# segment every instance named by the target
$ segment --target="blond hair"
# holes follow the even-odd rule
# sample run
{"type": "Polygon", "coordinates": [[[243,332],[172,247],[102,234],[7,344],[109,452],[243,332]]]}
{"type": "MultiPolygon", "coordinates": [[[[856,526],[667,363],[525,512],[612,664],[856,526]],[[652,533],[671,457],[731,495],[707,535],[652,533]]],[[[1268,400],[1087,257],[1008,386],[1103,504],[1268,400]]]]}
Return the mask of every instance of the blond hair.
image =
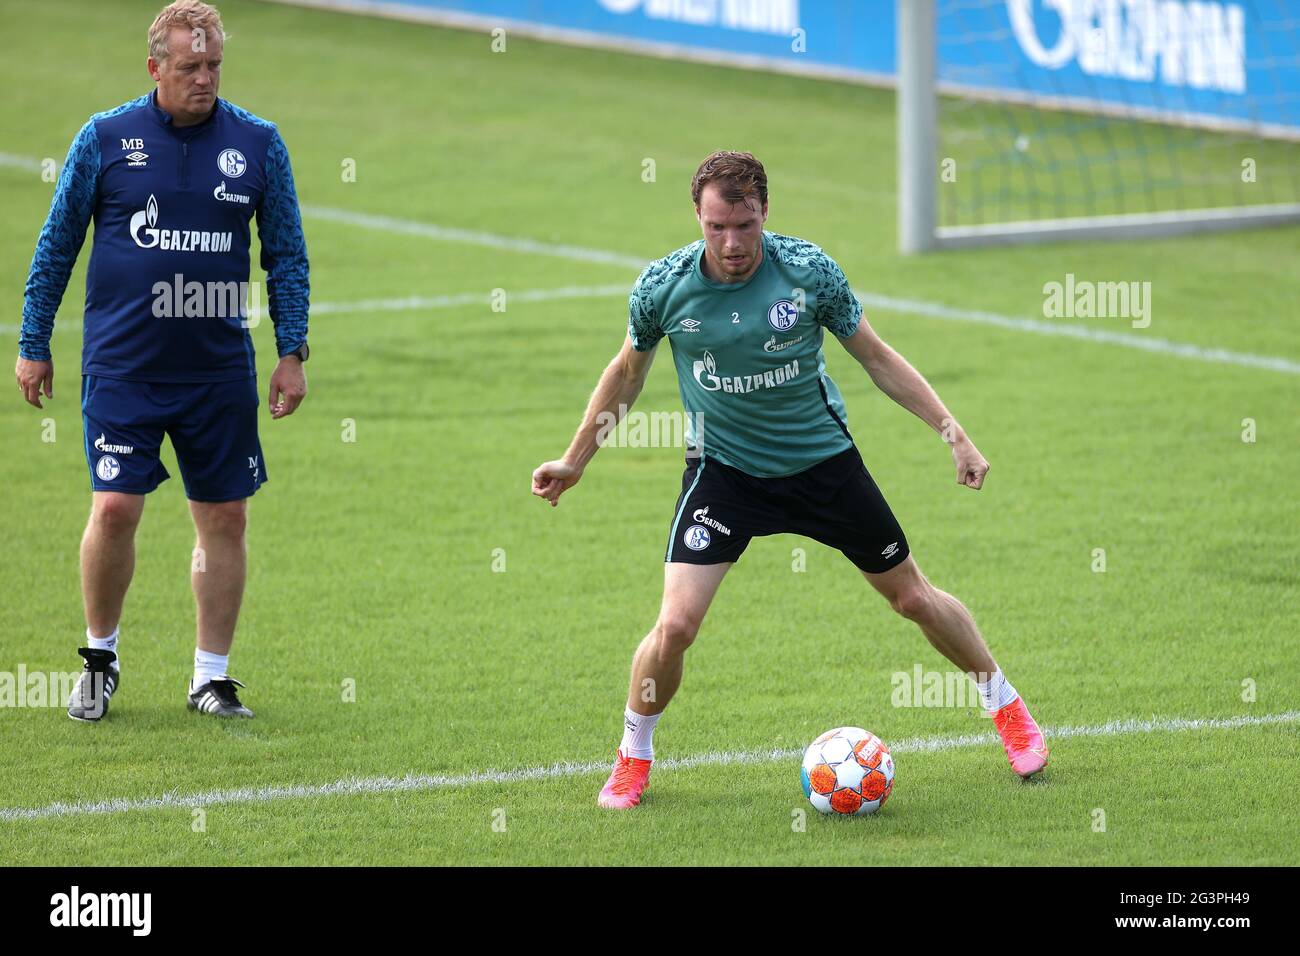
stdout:
{"type": "Polygon", "coordinates": [[[204,37],[217,36],[224,42],[226,38],[219,12],[215,7],[200,0],[176,0],[163,9],[156,17],[148,31],[149,56],[158,61],[166,59],[170,52],[168,45],[171,30],[175,27],[183,27],[191,31],[201,30],[204,37]]]}

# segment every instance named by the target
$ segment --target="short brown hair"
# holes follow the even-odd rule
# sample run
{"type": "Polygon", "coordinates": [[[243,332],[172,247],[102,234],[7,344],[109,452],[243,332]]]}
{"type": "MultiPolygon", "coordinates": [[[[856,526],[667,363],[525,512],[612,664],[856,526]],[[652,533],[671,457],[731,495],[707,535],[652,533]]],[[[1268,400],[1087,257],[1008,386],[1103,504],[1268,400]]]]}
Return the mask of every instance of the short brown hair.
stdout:
{"type": "Polygon", "coordinates": [[[163,9],[154,20],[148,32],[149,55],[158,62],[166,59],[170,52],[168,45],[171,30],[175,27],[183,27],[191,31],[202,30],[205,36],[214,35],[224,42],[226,37],[219,12],[215,7],[198,0],[176,0],[163,9]]]}
{"type": "Polygon", "coordinates": [[[718,184],[723,199],[731,203],[741,202],[756,196],[762,206],[768,202],[767,178],[763,165],[751,153],[725,150],[714,152],[703,161],[697,170],[691,184],[691,193],[694,204],[699,206],[704,188],[711,183],[718,184]]]}

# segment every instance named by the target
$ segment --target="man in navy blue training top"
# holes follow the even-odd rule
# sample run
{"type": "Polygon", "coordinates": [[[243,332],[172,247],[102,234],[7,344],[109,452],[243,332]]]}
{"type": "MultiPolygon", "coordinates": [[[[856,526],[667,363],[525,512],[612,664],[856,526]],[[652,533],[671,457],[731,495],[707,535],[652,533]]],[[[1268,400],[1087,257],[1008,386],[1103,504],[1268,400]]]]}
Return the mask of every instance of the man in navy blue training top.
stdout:
{"type": "Polygon", "coordinates": [[[268,403],[273,419],[292,414],[306,394],[308,260],[287,149],[275,126],[217,97],[225,35],[217,9],[196,0],[179,0],[163,9],[150,28],[147,67],[157,90],[92,118],[78,132],[62,170],[27,280],[16,377],[26,400],[37,407],[54,393],[50,344],[54,319],[91,219],[96,223],[86,282],[82,371],[84,442],[92,489],[92,511],[81,546],[81,574],[87,626],[83,671],[68,704],[73,719],[99,721],[120,681],[119,621],[134,567],[134,536],[147,494],[170,476],[158,457],[164,433],[173,444],[198,536],[191,580],[197,607],[197,644],[187,706],[202,714],[249,718],[227,666],[245,582],[247,500],[268,477],[257,430],[258,392],[248,310],[244,306],[250,276],[250,221],[256,216],[279,361],[271,377],[268,403]]]}

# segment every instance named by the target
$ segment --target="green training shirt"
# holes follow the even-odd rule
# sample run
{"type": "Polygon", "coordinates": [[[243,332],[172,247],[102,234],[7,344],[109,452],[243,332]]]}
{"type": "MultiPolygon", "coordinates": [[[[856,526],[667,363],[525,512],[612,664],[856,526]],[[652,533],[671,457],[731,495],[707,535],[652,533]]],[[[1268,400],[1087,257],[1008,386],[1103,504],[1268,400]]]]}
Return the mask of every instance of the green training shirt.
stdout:
{"type": "Polygon", "coordinates": [[[822,345],[824,328],[843,338],[854,333],[863,313],[840,267],[814,243],[763,231],[763,261],[747,281],[728,285],[708,279],[700,269],[706,243],[701,239],[650,264],[639,277],[630,296],[629,331],[634,349],[647,352],[666,334],[672,347],[683,405],[687,414],[686,440],[704,455],[757,477],[781,477],[798,473],[850,447],[844,403],[837,387],[825,371],[822,345]]]}

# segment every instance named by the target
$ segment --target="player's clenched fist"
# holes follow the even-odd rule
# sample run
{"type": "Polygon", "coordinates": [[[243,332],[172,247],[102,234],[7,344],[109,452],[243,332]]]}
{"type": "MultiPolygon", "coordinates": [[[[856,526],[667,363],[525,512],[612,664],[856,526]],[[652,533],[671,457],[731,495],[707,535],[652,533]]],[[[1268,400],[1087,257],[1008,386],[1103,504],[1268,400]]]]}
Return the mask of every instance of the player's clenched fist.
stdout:
{"type": "Polygon", "coordinates": [[[963,438],[954,444],[952,452],[956,469],[956,479],[958,483],[976,490],[981,488],[990,465],[970,440],[963,438]]]}
{"type": "Polygon", "coordinates": [[[38,408],[43,408],[40,398],[42,387],[47,398],[52,398],[53,366],[52,361],[34,361],[19,357],[16,364],[15,375],[20,389],[26,401],[38,408]]]}
{"type": "Polygon", "coordinates": [[[545,462],[534,471],[532,479],[532,493],[549,501],[553,507],[557,505],[559,496],[579,481],[583,470],[562,460],[545,462]]]}

